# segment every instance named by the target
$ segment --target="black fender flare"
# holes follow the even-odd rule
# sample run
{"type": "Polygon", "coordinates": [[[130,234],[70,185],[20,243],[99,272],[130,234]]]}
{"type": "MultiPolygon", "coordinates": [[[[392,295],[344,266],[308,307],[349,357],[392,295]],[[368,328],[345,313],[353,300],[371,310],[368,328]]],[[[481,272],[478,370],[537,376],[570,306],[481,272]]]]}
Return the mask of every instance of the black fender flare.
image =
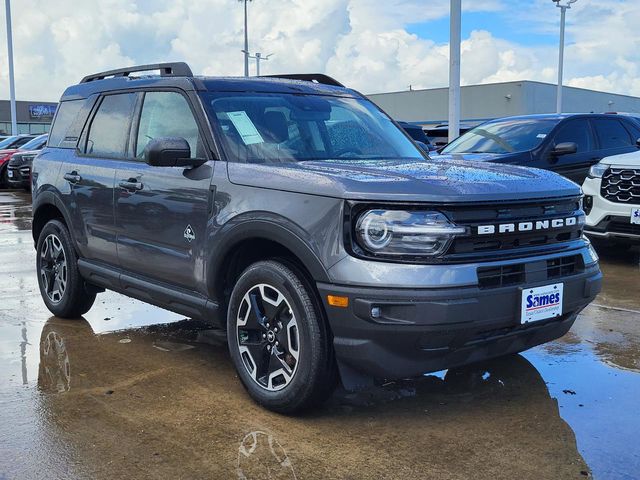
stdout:
{"type": "MultiPolygon", "coordinates": [[[[32,205],[33,219],[35,220],[39,210],[44,207],[50,205],[56,208],[61,214],[77,249],[77,242],[74,230],[70,220],[70,216],[61,200],[56,193],[50,190],[47,190],[39,192],[33,196],[32,205]]],[[[35,231],[32,227],[32,236],[36,244],[38,240],[35,235],[35,231]]]]}
{"type": "Polygon", "coordinates": [[[244,241],[254,239],[263,239],[279,244],[294,254],[316,282],[331,282],[327,270],[318,255],[304,239],[305,235],[302,229],[288,220],[281,217],[268,218],[261,214],[260,219],[250,216],[243,218],[236,218],[216,232],[210,239],[208,243],[210,248],[207,254],[207,271],[206,275],[209,293],[214,296],[221,286],[217,284],[220,271],[231,252],[244,241]]]}

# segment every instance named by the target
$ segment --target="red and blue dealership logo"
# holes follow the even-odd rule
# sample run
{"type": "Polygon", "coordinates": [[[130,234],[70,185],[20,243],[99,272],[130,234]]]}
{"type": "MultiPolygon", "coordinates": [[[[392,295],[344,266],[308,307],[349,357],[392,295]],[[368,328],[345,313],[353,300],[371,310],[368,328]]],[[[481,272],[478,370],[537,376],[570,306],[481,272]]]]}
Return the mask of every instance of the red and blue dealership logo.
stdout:
{"type": "MultiPolygon", "coordinates": [[[[560,292],[556,291],[555,292],[547,293],[534,294],[532,289],[529,294],[526,298],[526,310],[527,312],[550,307],[556,306],[560,304],[560,292]]],[[[557,286],[554,286],[554,290],[557,290],[557,286]]]]}

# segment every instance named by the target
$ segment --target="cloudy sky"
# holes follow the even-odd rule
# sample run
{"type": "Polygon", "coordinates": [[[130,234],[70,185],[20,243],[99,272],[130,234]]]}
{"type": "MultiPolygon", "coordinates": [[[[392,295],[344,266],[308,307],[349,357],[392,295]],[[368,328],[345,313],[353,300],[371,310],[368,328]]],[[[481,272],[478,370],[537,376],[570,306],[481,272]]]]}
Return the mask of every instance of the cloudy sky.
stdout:
{"type": "MultiPolygon", "coordinates": [[[[176,60],[188,61],[194,72],[213,75],[242,75],[242,4],[236,0],[16,0],[12,1],[17,91],[18,99],[56,100],[64,88],[89,73],[134,64],[176,60]]],[[[262,73],[302,72],[324,72],[366,93],[448,85],[448,0],[254,0],[250,5],[250,50],[275,54],[262,66],[262,73]]],[[[549,0],[463,0],[462,83],[469,84],[526,79],[555,82],[559,12],[549,0]]],[[[640,96],[640,0],[579,0],[568,13],[566,65],[565,76],[568,84],[640,96]]],[[[8,98],[8,86],[4,8],[0,13],[0,98],[8,98]]]]}

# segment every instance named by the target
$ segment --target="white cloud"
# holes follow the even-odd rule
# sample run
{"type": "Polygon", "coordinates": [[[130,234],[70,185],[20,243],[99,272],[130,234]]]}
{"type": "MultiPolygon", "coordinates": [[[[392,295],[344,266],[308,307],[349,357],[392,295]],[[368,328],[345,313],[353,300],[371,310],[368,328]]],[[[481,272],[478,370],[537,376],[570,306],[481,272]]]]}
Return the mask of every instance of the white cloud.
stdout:
{"type": "MultiPolygon", "coordinates": [[[[66,86],[93,72],[125,65],[173,60],[186,60],[196,72],[211,75],[238,75],[242,73],[242,4],[233,0],[58,0],[24,0],[13,3],[17,94],[20,99],[55,100],[66,86]]],[[[297,0],[256,0],[250,4],[250,49],[275,54],[263,66],[263,73],[290,72],[325,72],[366,93],[404,89],[447,85],[449,47],[407,32],[408,24],[444,18],[448,13],[449,0],[324,0],[320,3],[297,0]]],[[[640,20],[640,6],[637,0],[611,0],[605,3],[594,0],[579,0],[569,13],[566,77],[568,84],[640,95],[639,66],[640,36],[635,32],[640,20]]],[[[462,80],[466,84],[529,79],[554,82],[556,75],[556,47],[552,45],[524,45],[498,37],[490,25],[478,25],[462,45],[462,80]]],[[[531,31],[556,35],[558,16],[546,0],[523,3],[509,18],[531,31]]],[[[507,8],[506,0],[475,0],[464,2],[465,11],[501,12],[507,8]]],[[[7,81],[4,17],[0,17],[0,97],[6,97],[7,81]]]]}

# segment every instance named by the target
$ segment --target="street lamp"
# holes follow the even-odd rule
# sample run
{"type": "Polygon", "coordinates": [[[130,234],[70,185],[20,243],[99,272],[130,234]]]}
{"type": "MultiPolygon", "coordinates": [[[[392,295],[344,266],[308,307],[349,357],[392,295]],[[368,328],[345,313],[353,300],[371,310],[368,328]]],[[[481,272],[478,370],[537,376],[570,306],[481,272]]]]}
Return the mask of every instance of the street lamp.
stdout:
{"type": "Polygon", "coordinates": [[[459,129],[461,112],[460,91],[460,75],[461,53],[461,0],[450,0],[450,37],[449,48],[450,52],[449,67],[449,86],[448,109],[448,139],[450,142],[459,136],[459,129]]]}
{"type": "Polygon", "coordinates": [[[237,0],[244,3],[244,48],[242,51],[244,54],[244,76],[247,77],[249,76],[249,58],[248,35],[248,18],[247,3],[253,0],[237,0]]]}
{"type": "Polygon", "coordinates": [[[14,76],[13,52],[12,35],[12,26],[11,17],[10,0],[5,0],[6,16],[7,47],[8,51],[8,68],[10,92],[10,105],[12,129],[12,135],[17,135],[18,133],[16,113],[15,85],[14,76]]]}
{"type": "Polygon", "coordinates": [[[578,0],[552,0],[561,11],[560,34],[559,52],[558,73],[557,98],[556,110],[557,114],[562,112],[562,94],[563,72],[565,33],[565,22],[566,10],[571,8],[571,5],[578,0]]]}
{"type": "Polygon", "coordinates": [[[272,53],[265,56],[264,55],[263,57],[261,52],[256,52],[255,56],[249,55],[248,57],[256,60],[256,76],[260,76],[260,61],[262,60],[266,60],[270,59],[268,58],[274,54],[272,53]]]}

